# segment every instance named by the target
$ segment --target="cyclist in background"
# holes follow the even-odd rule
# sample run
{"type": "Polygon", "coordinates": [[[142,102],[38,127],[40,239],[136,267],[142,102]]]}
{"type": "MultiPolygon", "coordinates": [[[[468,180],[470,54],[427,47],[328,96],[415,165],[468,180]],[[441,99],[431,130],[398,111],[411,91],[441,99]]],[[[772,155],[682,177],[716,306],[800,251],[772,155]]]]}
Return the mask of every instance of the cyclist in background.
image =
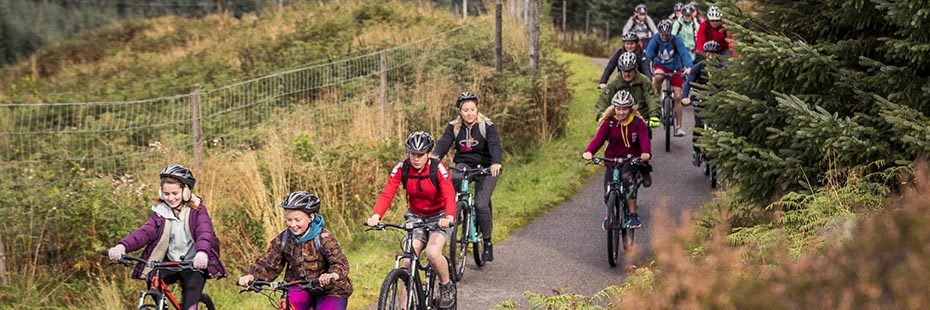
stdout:
{"type": "MultiPolygon", "coordinates": [[[[429,157],[434,145],[433,138],[426,132],[418,131],[410,134],[405,142],[408,158],[395,165],[373,209],[373,213],[365,224],[371,227],[377,226],[390,206],[398,190],[402,185],[406,193],[408,209],[404,215],[406,222],[435,223],[440,229],[432,232],[427,236],[424,228],[414,231],[413,249],[419,254],[424,248],[428,260],[439,276],[439,308],[448,309],[455,305],[455,286],[451,281],[448,261],[443,254],[445,245],[451,233],[451,227],[455,219],[456,209],[455,192],[448,169],[438,160],[429,157]]],[[[411,261],[404,260],[404,268],[410,268],[411,261]]]]}
{"type": "Polygon", "coordinates": [[[708,11],[706,21],[702,23],[697,34],[696,45],[698,53],[703,53],[703,45],[708,41],[716,41],[720,46],[720,50],[718,53],[721,57],[720,61],[725,63],[728,57],[736,56],[735,51],[730,49],[730,45],[728,39],[732,41],[732,35],[725,27],[722,19],[723,13],[717,6],[711,6],[708,11]]]}
{"type": "Polygon", "coordinates": [[[700,6],[698,2],[694,1],[688,4],[694,9],[694,13],[692,15],[692,19],[700,25],[705,21],[705,19],[704,15],[700,9],[700,6]]]}
{"type": "Polygon", "coordinates": [[[678,70],[683,69],[685,75],[689,74],[692,63],[691,58],[687,49],[679,38],[671,34],[671,22],[667,20],[663,20],[659,26],[659,35],[653,38],[650,42],[646,50],[647,59],[652,61],[654,73],[653,84],[657,92],[661,91],[663,82],[667,75],[670,75],[670,83],[674,93],[675,129],[674,136],[679,137],[686,135],[681,127],[682,116],[681,95],[681,87],[683,83],[682,72],[678,70]]]}
{"type": "MultiPolygon", "coordinates": [[[[603,145],[605,141],[608,144],[603,156],[609,158],[625,158],[629,155],[647,161],[651,158],[651,143],[647,133],[647,126],[641,118],[635,116],[637,107],[631,94],[625,91],[618,91],[611,100],[611,106],[606,109],[601,120],[595,137],[591,140],[582,156],[584,160],[590,161],[603,145]]],[[[629,223],[629,228],[638,228],[642,226],[637,212],[636,201],[637,188],[633,186],[632,177],[638,168],[643,175],[645,183],[648,178],[648,172],[652,169],[647,165],[627,165],[622,167],[621,176],[624,186],[630,187],[630,194],[628,202],[630,212],[629,223]]],[[[605,173],[604,189],[613,178],[610,173],[605,173]]],[[[608,219],[605,210],[605,217],[602,223],[602,228],[606,231],[608,219]]],[[[608,162],[606,166],[608,172],[613,168],[608,162]]]]}
{"type": "Polygon", "coordinates": [[[653,34],[657,32],[656,26],[652,19],[647,14],[647,10],[645,5],[641,4],[635,7],[634,11],[634,15],[629,18],[622,31],[623,35],[631,32],[635,34],[639,37],[641,44],[643,44],[653,37],[653,34]]]}
{"type": "MultiPolygon", "coordinates": [[[[453,160],[456,168],[475,168],[479,166],[490,168],[491,175],[479,175],[474,177],[475,193],[476,221],[484,240],[483,261],[493,261],[492,237],[493,219],[491,197],[495,188],[502,166],[502,150],[501,141],[496,127],[489,118],[478,112],[477,108],[479,101],[477,96],[473,93],[465,91],[456,98],[456,108],[460,115],[447,125],[433,152],[433,158],[442,159],[452,147],[456,150],[453,160]]],[[[464,176],[462,172],[452,170],[452,178],[455,189],[459,189],[464,176]]]]}
{"type": "Polygon", "coordinates": [[[689,51],[689,55],[694,59],[696,53],[695,42],[699,24],[693,21],[693,14],[694,10],[691,6],[687,6],[683,9],[683,13],[681,17],[673,21],[672,34],[673,35],[681,39],[685,46],[689,51]]]}
{"type": "Polygon", "coordinates": [[[680,3],[676,3],[673,7],[673,13],[669,15],[668,19],[673,21],[678,19],[679,18],[683,15],[683,10],[684,4],[680,3]]]}
{"type": "MultiPolygon", "coordinates": [[[[637,55],[627,52],[618,57],[618,68],[621,72],[620,76],[610,81],[598,96],[595,106],[595,110],[599,121],[603,114],[604,110],[610,106],[611,101],[615,94],[621,91],[625,91],[629,93],[633,96],[634,102],[638,103],[636,111],[643,114],[637,115],[641,118],[648,118],[648,123],[649,127],[654,128],[659,126],[660,122],[659,118],[660,112],[659,100],[655,93],[650,79],[643,74],[636,71],[637,61],[637,55]]],[[[651,129],[649,129],[649,137],[651,138],[651,129]]]]}
{"type": "Polygon", "coordinates": [[[640,44],[638,36],[633,33],[627,33],[623,35],[623,46],[615,52],[608,62],[602,75],[598,85],[599,90],[605,88],[614,70],[620,71],[617,67],[618,59],[620,55],[628,52],[636,54],[636,70],[650,78],[652,75],[652,71],[648,61],[646,61],[644,49],[640,44]]]}
{"type": "MultiPolygon", "coordinates": [[[[694,103],[694,116],[695,120],[694,125],[695,128],[704,128],[704,121],[699,115],[706,104],[691,94],[692,87],[694,87],[693,83],[707,85],[710,80],[710,70],[705,70],[709,64],[713,68],[725,68],[718,57],[721,50],[720,45],[717,41],[708,41],[703,45],[704,54],[699,54],[695,64],[685,82],[682,92],[682,102],[685,106],[694,103]]],[[[692,146],[693,144],[692,164],[697,167],[701,165],[700,150],[696,143],[701,134],[697,131],[693,131],[692,146]]]]}

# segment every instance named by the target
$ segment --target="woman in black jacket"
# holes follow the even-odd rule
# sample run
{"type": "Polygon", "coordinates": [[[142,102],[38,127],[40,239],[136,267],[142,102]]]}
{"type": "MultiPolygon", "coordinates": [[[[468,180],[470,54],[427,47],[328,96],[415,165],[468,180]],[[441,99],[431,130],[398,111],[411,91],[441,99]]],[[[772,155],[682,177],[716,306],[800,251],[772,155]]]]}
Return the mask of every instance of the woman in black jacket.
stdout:
{"type": "Polygon", "coordinates": [[[623,46],[615,52],[608,62],[602,75],[598,85],[598,89],[603,89],[607,84],[611,75],[617,68],[617,62],[620,55],[626,52],[631,52],[637,55],[638,62],[636,67],[639,72],[644,74],[651,79],[652,77],[652,71],[648,59],[646,61],[645,52],[639,43],[639,37],[633,33],[627,33],[623,35],[623,46]]]}
{"type": "MultiPolygon", "coordinates": [[[[475,198],[477,215],[476,220],[484,240],[484,251],[482,255],[484,261],[493,261],[493,253],[491,241],[492,225],[491,197],[501,170],[502,154],[501,142],[495,125],[487,117],[477,112],[478,97],[470,92],[463,92],[457,97],[456,106],[460,116],[448,124],[438,142],[433,154],[435,158],[443,158],[454,145],[456,152],[453,160],[456,168],[475,168],[479,166],[490,168],[491,175],[481,175],[475,177],[475,198]]],[[[457,191],[460,186],[463,176],[461,172],[453,171],[452,176],[457,191]]]]}

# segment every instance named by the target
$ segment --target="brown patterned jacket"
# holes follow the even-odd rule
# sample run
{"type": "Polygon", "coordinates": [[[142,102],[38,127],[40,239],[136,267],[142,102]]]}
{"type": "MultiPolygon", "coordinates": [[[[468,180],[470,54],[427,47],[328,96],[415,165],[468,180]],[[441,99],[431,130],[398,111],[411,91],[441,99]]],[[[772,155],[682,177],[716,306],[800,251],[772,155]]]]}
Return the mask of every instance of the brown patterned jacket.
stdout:
{"type": "Polygon", "coordinates": [[[335,273],[339,274],[339,279],[324,288],[323,295],[347,298],[353,293],[352,285],[348,276],[349,270],[348,261],[339,244],[331,232],[324,228],[320,236],[320,241],[323,248],[322,253],[328,257],[325,261],[319,254],[313,241],[308,241],[301,244],[292,239],[288,240],[285,245],[283,251],[281,247],[282,235],[289,232],[287,230],[276,236],[271,242],[267,251],[262,255],[249,267],[248,272],[258,280],[270,281],[276,278],[286,266],[284,281],[294,281],[303,279],[315,279],[324,273],[335,273]],[[326,261],[329,261],[329,269],[325,270],[326,261]]]}

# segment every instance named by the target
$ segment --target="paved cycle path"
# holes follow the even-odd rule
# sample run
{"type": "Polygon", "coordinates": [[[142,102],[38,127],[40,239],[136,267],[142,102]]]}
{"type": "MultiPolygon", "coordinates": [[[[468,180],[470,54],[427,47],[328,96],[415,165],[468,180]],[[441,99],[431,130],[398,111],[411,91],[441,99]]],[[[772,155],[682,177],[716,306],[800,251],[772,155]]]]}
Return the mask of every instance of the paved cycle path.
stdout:
{"type": "MultiPolygon", "coordinates": [[[[532,223],[513,232],[511,236],[495,245],[495,260],[478,270],[469,257],[469,267],[458,287],[459,309],[492,309],[501,302],[512,300],[526,307],[524,291],[552,295],[553,290],[563,288],[566,293],[592,294],[612,284],[621,284],[625,276],[624,264],[611,269],[607,261],[606,234],[600,227],[604,212],[602,183],[605,172],[601,171],[581,188],[575,196],[537,219],[532,223]]],[[[712,196],[708,178],[703,175],[703,170],[692,166],[690,161],[691,143],[692,109],[686,107],[684,116],[687,135],[683,137],[672,137],[671,153],[664,151],[664,132],[662,128],[654,128],[653,149],[653,186],[639,190],[640,213],[644,228],[636,231],[635,245],[645,253],[634,259],[632,264],[641,265],[648,264],[650,231],[655,208],[664,207],[669,217],[679,223],[702,203],[708,201],[712,196]],[[660,205],[660,199],[668,202],[660,205]]],[[[599,68],[605,67],[606,59],[592,59],[599,68]]],[[[596,81],[591,81],[592,92],[596,90],[596,81]]],[[[586,145],[578,145],[579,155],[586,145]]],[[[596,128],[591,128],[592,138],[596,128]]]]}

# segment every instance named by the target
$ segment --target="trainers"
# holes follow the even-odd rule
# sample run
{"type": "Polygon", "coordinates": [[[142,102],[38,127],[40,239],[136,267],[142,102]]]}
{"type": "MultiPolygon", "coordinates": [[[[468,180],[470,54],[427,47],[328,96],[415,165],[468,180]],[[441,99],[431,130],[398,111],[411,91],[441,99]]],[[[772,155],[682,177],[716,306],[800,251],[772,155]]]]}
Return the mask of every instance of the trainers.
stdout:
{"type": "Polygon", "coordinates": [[[699,154],[695,153],[692,156],[692,165],[696,167],[700,167],[702,162],[699,154]]]}
{"type": "Polygon", "coordinates": [[[455,304],[456,287],[454,285],[452,281],[451,282],[439,286],[439,293],[440,295],[438,304],[439,308],[444,309],[448,309],[452,308],[455,304]]]}
{"type": "Polygon", "coordinates": [[[679,137],[681,137],[685,135],[685,133],[682,129],[681,126],[676,126],[675,129],[674,136],[679,137]]]}
{"type": "Polygon", "coordinates": [[[606,218],[605,216],[602,222],[602,230],[607,231],[607,230],[609,223],[607,216],[606,218]]]}
{"type": "Polygon", "coordinates": [[[651,173],[644,173],[643,176],[642,185],[647,188],[651,186],[652,184],[651,173]]]}
{"type": "Polygon", "coordinates": [[[493,253],[493,246],[491,242],[489,241],[485,241],[484,243],[482,259],[486,262],[490,262],[494,260],[493,253]]]}
{"type": "Polygon", "coordinates": [[[629,217],[629,219],[628,228],[640,228],[642,225],[637,213],[631,213],[629,217]]]}

